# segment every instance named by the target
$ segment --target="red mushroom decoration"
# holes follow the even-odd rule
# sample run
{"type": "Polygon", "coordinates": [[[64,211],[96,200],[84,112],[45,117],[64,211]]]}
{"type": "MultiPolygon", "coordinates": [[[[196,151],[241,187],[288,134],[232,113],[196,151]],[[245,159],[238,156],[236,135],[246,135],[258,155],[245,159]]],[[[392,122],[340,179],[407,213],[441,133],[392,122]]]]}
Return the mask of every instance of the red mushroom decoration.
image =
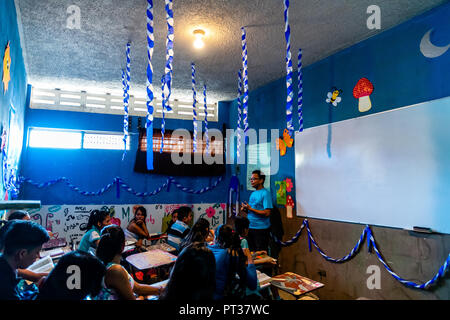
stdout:
{"type": "Polygon", "coordinates": [[[359,100],[358,108],[360,112],[364,112],[370,110],[371,108],[371,102],[369,97],[372,93],[374,89],[374,87],[372,83],[366,78],[361,78],[354,87],[353,92],[354,97],[359,100]]]}
{"type": "Polygon", "coordinates": [[[291,195],[288,195],[286,200],[287,216],[288,218],[292,218],[293,217],[292,212],[292,210],[294,206],[294,201],[291,195]]]}

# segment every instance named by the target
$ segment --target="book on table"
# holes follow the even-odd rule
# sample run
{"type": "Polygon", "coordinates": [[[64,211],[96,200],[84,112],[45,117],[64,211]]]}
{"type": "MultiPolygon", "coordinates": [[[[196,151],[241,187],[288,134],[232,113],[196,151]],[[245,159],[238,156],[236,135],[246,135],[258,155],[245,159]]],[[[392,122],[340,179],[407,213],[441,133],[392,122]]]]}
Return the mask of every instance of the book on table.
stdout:
{"type": "Polygon", "coordinates": [[[272,277],[272,279],[270,282],[273,286],[292,294],[298,296],[316,289],[320,288],[324,286],[324,284],[299,275],[291,272],[286,272],[286,273],[272,277]]]}

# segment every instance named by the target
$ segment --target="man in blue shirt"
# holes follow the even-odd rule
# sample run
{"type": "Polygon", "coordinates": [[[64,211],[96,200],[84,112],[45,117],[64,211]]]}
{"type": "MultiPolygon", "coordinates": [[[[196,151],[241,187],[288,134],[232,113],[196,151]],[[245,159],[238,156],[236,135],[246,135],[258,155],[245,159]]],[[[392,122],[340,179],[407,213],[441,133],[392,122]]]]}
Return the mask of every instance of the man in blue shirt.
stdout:
{"type": "Polygon", "coordinates": [[[250,251],[267,251],[268,249],[270,233],[270,217],[272,206],[271,192],[264,188],[265,176],[260,170],[253,171],[250,180],[252,187],[256,189],[250,196],[248,203],[244,202],[241,207],[241,210],[245,211],[250,222],[248,236],[247,238],[250,251]]]}

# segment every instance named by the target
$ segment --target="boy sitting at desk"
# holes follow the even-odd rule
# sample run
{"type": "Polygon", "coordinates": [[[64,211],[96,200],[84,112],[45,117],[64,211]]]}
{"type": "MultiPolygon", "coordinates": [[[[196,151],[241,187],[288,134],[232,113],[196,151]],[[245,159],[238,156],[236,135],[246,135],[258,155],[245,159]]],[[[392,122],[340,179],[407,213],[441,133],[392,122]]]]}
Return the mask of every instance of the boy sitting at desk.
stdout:
{"type": "Polygon", "coordinates": [[[3,244],[3,252],[0,256],[0,300],[21,300],[22,297],[17,287],[19,280],[17,277],[17,271],[19,268],[24,269],[28,268],[38,257],[43,244],[49,240],[48,232],[41,226],[31,221],[15,220],[9,223],[2,240],[3,244]]]}
{"type": "Polygon", "coordinates": [[[189,233],[190,229],[189,225],[193,218],[193,213],[191,207],[184,206],[177,209],[178,214],[176,222],[169,228],[167,232],[168,236],[168,244],[175,248],[179,251],[181,242],[186,236],[189,233]]]}

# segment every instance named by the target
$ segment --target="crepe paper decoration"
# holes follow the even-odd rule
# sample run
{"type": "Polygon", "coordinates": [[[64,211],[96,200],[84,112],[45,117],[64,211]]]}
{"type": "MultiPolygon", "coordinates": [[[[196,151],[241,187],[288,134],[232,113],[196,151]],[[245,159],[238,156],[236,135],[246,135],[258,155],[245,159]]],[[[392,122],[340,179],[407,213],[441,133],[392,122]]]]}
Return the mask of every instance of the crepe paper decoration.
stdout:
{"type": "Polygon", "coordinates": [[[238,111],[237,130],[237,154],[238,164],[240,159],[241,151],[241,134],[242,104],[241,98],[242,92],[242,79],[241,68],[238,72],[238,95],[237,100],[238,108],[237,106],[238,111]]]}
{"type": "Polygon", "coordinates": [[[284,181],[275,181],[275,185],[276,187],[279,186],[279,187],[276,192],[276,200],[277,205],[286,205],[286,182],[284,181]]]}
{"type": "Polygon", "coordinates": [[[11,79],[10,70],[11,65],[10,46],[10,42],[8,41],[5,51],[4,55],[3,64],[3,75],[2,80],[4,88],[4,92],[5,94],[8,89],[9,83],[11,79]]]}
{"type": "Polygon", "coordinates": [[[299,127],[299,132],[303,132],[303,113],[302,109],[303,103],[303,85],[302,64],[302,50],[300,47],[298,57],[298,107],[299,127]]]}
{"type": "Polygon", "coordinates": [[[146,136],[147,148],[146,152],[147,156],[147,170],[153,170],[153,110],[154,112],[153,103],[153,87],[152,83],[153,75],[152,59],[154,44],[153,19],[153,0],[147,0],[147,54],[148,58],[147,71],[147,79],[146,83],[147,99],[146,104],[147,108],[146,125],[146,136]]]}
{"type": "Polygon", "coordinates": [[[242,110],[243,108],[243,121],[245,141],[246,145],[248,143],[248,139],[247,135],[249,127],[248,126],[248,101],[249,97],[248,88],[248,70],[247,55],[247,51],[246,32],[244,27],[241,28],[242,32],[242,48],[243,68],[242,81],[244,90],[243,103],[242,110]]]}
{"type": "Polygon", "coordinates": [[[286,50],[286,69],[287,73],[286,78],[287,96],[286,105],[286,114],[287,128],[291,137],[294,130],[292,115],[293,111],[293,85],[292,81],[293,77],[293,68],[290,47],[290,37],[289,14],[289,0],[284,0],[284,14],[285,28],[286,50]]]}
{"type": "Polygon", "coordinates": [[[174,34],[174,29],[173,27],[174,23],[173,19],[172,0],[165,0],[166,19],[168,30],[166,41],[166,58],[165,73],[164,92],[164,96],[166,101],[165,105],[166,111],[171,111],[169,100],[171,95],[172,80],[173,66],[172,68],[174,52],[173,48],[174,34]]]}
{"type": "Polygon", "coordinates": [[[370,110],[372,105],[369,97],[372,93],[374,89],[374,87],[372,83],[366,78],[361,78],[357,83],[354,88],[353,91],[353,96],[357,99],[359,99],[358,108],[360,112],[364,112],[370,110]]]}
{"type": "Polygon", "coordinates": [[[0,151],[3,151],[5,149],[7,138],[7,132],[6,128],[4,128],[1,136],[1,149],[0,151]]]}
{"type": "Polygon", "coordinates": [[[284,180],[286,184],[286,190],[287,192],[291,192],[293,187],[293,183],[291,179],[289,178],[287,178],[284,180]]]}
{"type": "Polygon", "coordinates": [[[128,117],[128,109],[130,94],[129,96],[130,84],[130,71],[131,73],[130,67],[131,61],[130,54],[130,50],[131,46],[130,43],[127,43],[126,48],[126,71],[123,75],[124,93],[124,123],[123,125],[124,135],[123,139],[124,143],[124,150],[122,158],[122,160],[124,160],[126,153],[126,145],[128,134],[128,128],[129,124],[128,117]]]}
{"type": "Polygon", "coordinates": [[[331,87],[331,92],[328,92],[326,102],[336,107],[339,102],[341,102],[342,98],[339,95],[344,91],[340,89],[339,90],[335,87],[331,87]]]}
{"type": "Polygon", "coordinates": [[[286,153],[287,148],[291,148],[293,144],[293,140],[289,134],[289,133],[288,129],[284,129],[283,134],[283,138],[278,138],[276,142],[276,149],[280,151],[280,156],[284,156],[286,153]]]}
{"type": "Polygon", "coordinates": [[[209,145],[208,128],[208,124],[207,115],[208,117],[207,108],[207,100],[206,89],[206,85],[205,83],[203,88],[204,102],[204,110],[205,116],[204,120],[205,124],[205,134],[204,132],[206,143],[206,154],[209,154],[209,145]]]}
{"type": "Polygon", "coordinates": [[[196,100],[196,91],[195,84],[196,86],[195,77],[195,65],[192,61],[191,66],[191,76],[192,82],[193,102],[193,152],[197,152],[197,137],[198,127],[197,121],[196,100]]]}
{"type": "Polygon", "coordinates": [[[160,153],[163,153],[164,142],[165,126],[165,119],[166,103],[168,102],[165,98],[165,93],[164,91],[165,83],[167,79],[164,75],[161,80],[161,84],[162,104],[162,112],[161,131],[161,138],[160,153]]]}
{"type": "Polygon", "coordinates": [[[293,199],[292,196],[288,195],[286,200],[287,218],[293,218],[293,214],[292,211],[295,204],[293,199]]]}

